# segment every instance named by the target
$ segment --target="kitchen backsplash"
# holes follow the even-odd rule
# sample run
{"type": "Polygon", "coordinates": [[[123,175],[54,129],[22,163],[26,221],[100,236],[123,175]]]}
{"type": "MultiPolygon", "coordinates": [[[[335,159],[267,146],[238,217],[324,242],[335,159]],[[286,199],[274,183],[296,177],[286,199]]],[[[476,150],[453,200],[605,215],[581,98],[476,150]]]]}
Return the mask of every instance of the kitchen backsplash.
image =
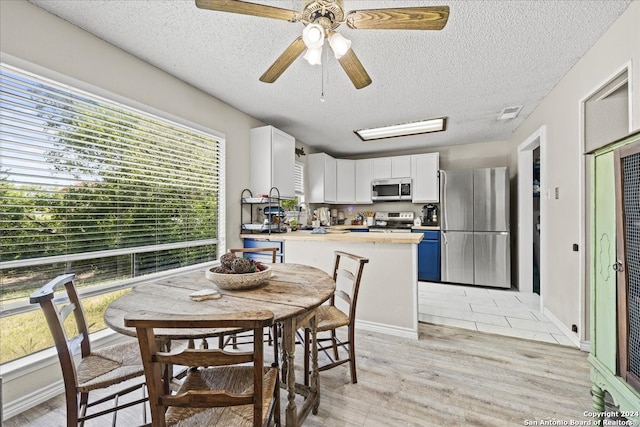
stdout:
{"type": "Polygon", "coordinates": [[[370,204],[347,204],[343,205],[339,204],[333,204],[329,205],[325,204],[310,204],[311,212],[312,210],[322,206],[327,206],[331,209],[337,209],[337,211],[341,211],[345,213],[346,224],[350,224],[352,218],[362,212],[370,212],[383,211],[396,212],[401,211],[414,212],[418,218],[421,214],[423,204],[415,204],[410,202],[398,201],[394,201],[392,202],[378,202],[370,204]]]}

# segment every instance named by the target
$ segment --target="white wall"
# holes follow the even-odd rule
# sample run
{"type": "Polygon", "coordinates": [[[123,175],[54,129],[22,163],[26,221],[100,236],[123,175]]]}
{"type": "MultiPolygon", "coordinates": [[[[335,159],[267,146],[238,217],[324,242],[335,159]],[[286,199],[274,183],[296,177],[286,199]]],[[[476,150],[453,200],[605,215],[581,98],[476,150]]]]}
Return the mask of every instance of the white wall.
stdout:
{"type": "Polygon", "coordinates": [[[632,65],[630,77],[632,112],[630,127],[637,130],[640,126],[640,38],[640,2],[633,2],[625,12],[575,66],[567,74],[514,133],[509,141],[512,148],[513,164],[517,162],[517,146],[542,126],[546,124],[547,148],[541,161],[546,179],[546,188],[542,189],[541,203],[547,214],[546,222],[547,246],[541,248],[541,283],[545,309],[568,329],[574,324],[579,326],[578,337],[584,338],[585,320],[581,315],[585,302],[583,298],[584,292],[581,276],[581,253],[572,251],[572,244],[578,243],[583,251],[586,245],[581,240],[582,195],[580,175],[582,156],[583,136],[580,109],[580,102],[605,83],[631,61],[632,65]],[[559,188],[559,199],[553,197],[555,187],[559,188]],[[550,191],[552,198],[547,200],[544,196],[546,190],[550,191]]]}

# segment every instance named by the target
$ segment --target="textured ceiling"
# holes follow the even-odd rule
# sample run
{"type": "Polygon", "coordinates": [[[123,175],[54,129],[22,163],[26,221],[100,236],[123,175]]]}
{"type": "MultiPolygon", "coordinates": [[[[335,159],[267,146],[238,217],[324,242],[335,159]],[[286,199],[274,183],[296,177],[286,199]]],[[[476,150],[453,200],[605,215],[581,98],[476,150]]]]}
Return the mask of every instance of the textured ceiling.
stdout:
{"type": "MultiPolygon", "coordinates": [[[[323,55],[323,66],[312,66],[299,57],[274,84],[261,83],[258,78],[302,31],[303,24],[197,9],[194,1],[110,0],[29,0],[35,4],[245,112],[292,135],[319,150],[342,156],[413,150],[444,146],[506,139],[628,6],[631,0],[501,1],[461,0],[439,1],[376,1],[344,0],[344,10],[432,5],[450,5],[448,25],[441,31],[352,30],[342,24],[337,31],[352,41],[352,47],[373,80],[370,86],[357,91],[332,55],[323,55]],[[353,130],[441,116],[448,116],[448,130],[442,133],[390,139],[364,143],[353,134],[353,130]],[[523,105],[522,113],[515,119],[498,122],[497,117],[504,107],[523,105]],[[324,100],[320,102],[324,86],[324,100]]],[[[253,1],[301,11],[303,1],[253,1]]]]}

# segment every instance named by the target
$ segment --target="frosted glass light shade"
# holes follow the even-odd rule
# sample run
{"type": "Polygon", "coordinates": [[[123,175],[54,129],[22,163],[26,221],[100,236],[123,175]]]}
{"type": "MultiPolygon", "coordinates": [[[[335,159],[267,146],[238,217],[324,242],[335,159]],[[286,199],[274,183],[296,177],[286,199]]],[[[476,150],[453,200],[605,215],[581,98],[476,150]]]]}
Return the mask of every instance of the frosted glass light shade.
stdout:
{"type": "Polygon", "coordinates": [[[320,48],[310,48],[308,49],[303,57],[310,65],[321,65],[322,47],[318,47],[320,48]]]}
{"type": "Polygon", "coordinates": [[[306,26],[303,30],[303,41],[308,49],[319,48],[323,46],[324,42],[324,29],[320,24],[311,23],[306,26]]]}
{"type": "Polygon", "coordinates": [[[351,41],[342,36],[341,34],[333,32],[329,37],[329,42],[330,46],[334,53],[336,59],[339,59],[346,54],[351,47],[351,41]]]}

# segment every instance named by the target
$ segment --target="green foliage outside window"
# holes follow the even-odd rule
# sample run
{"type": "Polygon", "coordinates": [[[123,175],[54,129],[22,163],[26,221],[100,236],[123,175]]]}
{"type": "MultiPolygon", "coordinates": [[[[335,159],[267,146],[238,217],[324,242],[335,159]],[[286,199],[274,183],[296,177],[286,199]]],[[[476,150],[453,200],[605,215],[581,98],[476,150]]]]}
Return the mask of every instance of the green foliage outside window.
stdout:
{"type": "MultiPolygon", "coordinates": [[[[223,155],[220,142],[213,136],[119,105],[68,90],[3,67],[1,71],[0,106],[2,129],[0,137],[0,302],[4,305],[25,302],[31,293],[59,274],[76,273],[78,287],[105,285],[143,275],[201,263],[217,259],[218,202],[223,180],[219,170],[223,155]]],[[[39,310],[3,318],[0,327],[0,363],[42,348],[41,334],[49,335],[39,310]]],[[[98,304],[91,310],[96,328],[103,328],[101,317],[105,307],[98,304]]]]}

